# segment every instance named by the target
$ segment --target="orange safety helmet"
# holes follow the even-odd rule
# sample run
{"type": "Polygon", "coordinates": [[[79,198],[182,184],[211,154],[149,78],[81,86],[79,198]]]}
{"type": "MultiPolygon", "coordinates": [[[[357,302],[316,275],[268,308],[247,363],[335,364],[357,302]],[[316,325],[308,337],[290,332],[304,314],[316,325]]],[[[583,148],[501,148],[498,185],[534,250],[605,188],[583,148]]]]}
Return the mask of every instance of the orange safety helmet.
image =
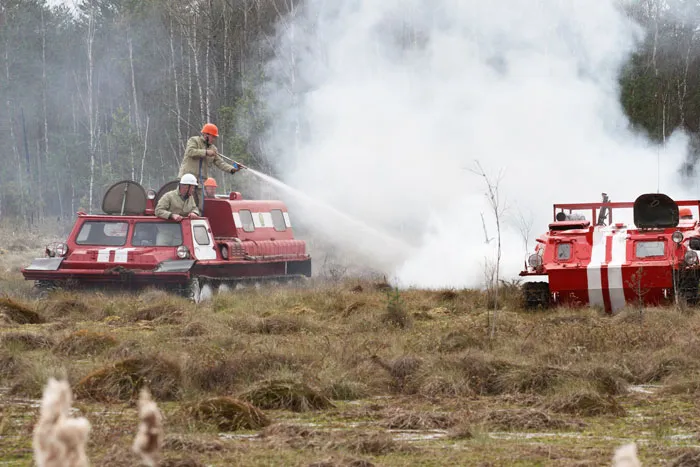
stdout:
{"type": "Polygon", "coordinates": [[[215,137],[218,137],[218,130],[217,126],[211,123],[206,123],[203,127],[201,131],[201,133],[205,133],[215,137]]]}
{"type": "Polygon", "coordinates": [[[687,218],[692,218],[692,212],[690,208],[684,207],[679,210],[679,216],[680,218],[684,218],[689,217],[687,218]]]}
{"type": "Polygon", "coordinates": [[[204,183],[205,188],[206,187],[208,186],[217,187],[217,184],[215,179],[210,177],[209,178],[208,177],[204,183]]]}

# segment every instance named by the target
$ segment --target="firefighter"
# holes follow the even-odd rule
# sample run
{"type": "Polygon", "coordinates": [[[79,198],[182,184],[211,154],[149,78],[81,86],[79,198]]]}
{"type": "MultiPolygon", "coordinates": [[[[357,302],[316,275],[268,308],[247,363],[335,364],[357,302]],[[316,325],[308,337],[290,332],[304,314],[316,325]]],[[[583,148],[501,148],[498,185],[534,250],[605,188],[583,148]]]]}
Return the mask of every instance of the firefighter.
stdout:
{"type": "Polygon", "coordinates": [[[692,212],[690,208],[684,207],[679,210],[679,216],[683,221],[683,219],[692,220],[693,218],[692,212]]]}
{"type": "Polygon", "coordinates": [[[214,198],[216,195],[217,185],[216,180],[210,177],[206,179],[204,183],[204,187],[205,197],[208,198],[214,198]]]}
{"type": "MultiPolygon", "coordinates": [[[[201,136],[194,136],[188,139],[182,163],[180,167],[178,177],[188,174],[194,175],[200,184],[208,178],[209,169],[212,164],[221,170],[233,174],[241,169],[240,165],[234,162],[233,165],[226,163],[218,153],[216,146],[214,144],[218,135],[218,130],[217,126],[211,123],[206,123],[201,130],[201,136]]],[[[198,199],[202,188],[198,186],[196,191],[198,199]]]]}
{"type": "Polygon", "coordinates": [[[179,222],[182,220],[182,216],[197,217],[200,213],[196,205],[194,197],[194,190],[198,184],[195,176],[191,174],[185,174],[180,178],[180,182],[178,188],[164,194],[160,199],[155,209],[155,215],[163,219],[179,222]]]}

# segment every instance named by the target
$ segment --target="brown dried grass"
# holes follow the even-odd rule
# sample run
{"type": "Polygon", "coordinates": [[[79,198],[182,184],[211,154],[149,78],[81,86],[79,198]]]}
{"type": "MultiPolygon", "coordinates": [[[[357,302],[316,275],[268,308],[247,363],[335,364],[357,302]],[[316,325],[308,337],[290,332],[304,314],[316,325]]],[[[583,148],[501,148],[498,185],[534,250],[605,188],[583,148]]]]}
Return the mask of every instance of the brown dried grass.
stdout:
{"type": "Polygon", "coordinates": [[[35,311],[25,304],[7,297],[0,297],[0,314],[12,323],[21,324],[40,324],[46,321],[35,311]]]}
{"type": "Polygon", "coordinates": [[[235,431],[247,429],[252,429],[256,430],[269,425],[271,420],[259,409],[250,403],[229,397],[216,397],[194,403],[187,406],[187,413],[197,420],[216,425],[219,429],[227,431],[235,431]]]}
{"type": "Polygon", "coordinates": [[[259,383],[257,386],[241,394],[240,397],[263,409],[277,409],[290,410],[296,412],[302,412],[326,409],[336,407],[329,399],[313,388],[303,383],[294,381],[282,380],[273,380],[259,383]]]}
{"type": "Polygon", "coordinates": [[[567,417],[562,417],[537,409],[530,408],[528,409],[506,409],[490,411],[479,418],[479,422],[493,429],[506,431],[521,430],[583,430],[587,425],[582,421],[567,417]]]}
{"type": "Polygon", "coordinates": [[[174,400],[180,395],[182,375],[180,367],[177,363],[158,356],[128,358],[96,370],[80,380],[76,386],[76,397],[98,401],[109,402],[136,400],[142,387],[147,384],[155,398],[162,400],[174,400]]]}
{"type": "Polygon", "coordinates": [[[385,414],[386,420],[381,424],[386,428],[408,430],[419,430],[442,429],[453,427],[458,421],[456,417],[450,413],[438,412],[410,411],[394,408],[388,410],[385,414]]]}
{"type": "Polygon", "coordinates": [[[116,346],[118,342],[116,338],[108,334],[83,329],[70,334],[59,342],[53,349],[54,353],[59,355],[74,356],[81,356],[86,357],[100,354],[109,348],[116,346]]]}
{"type": "Polygon", "coordinates": [[[54,341],[49,337],[42,334],[27,332],[9,332],[2,334],[0,342],[7,348],[14,348],[27,351],[48,348],[54,345],[54,341]]]}

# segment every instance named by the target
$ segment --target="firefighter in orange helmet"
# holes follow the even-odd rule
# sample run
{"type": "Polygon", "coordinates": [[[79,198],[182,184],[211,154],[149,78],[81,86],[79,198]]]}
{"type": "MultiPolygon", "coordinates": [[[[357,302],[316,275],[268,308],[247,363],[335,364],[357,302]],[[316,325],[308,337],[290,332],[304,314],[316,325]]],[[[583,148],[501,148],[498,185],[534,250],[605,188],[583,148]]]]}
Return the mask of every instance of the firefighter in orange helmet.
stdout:
{"type": "Polygon", "coordinates": [[[204,193],[206,198],[214,198],[216,195],[217,183],[215,179],[210,177],[205,180],[204,185],[204,193]]]}
{"type": "Polygon", "coordinates": [[[211,123],[206,123],[201,130],[201,136],[194,136],[188,139],[183,160],[180,167],[178,177],[179,178],[188,173],[197,177],[198,183],[202,184],[208,177],[209,168],[213,165],[225,172],[233,174],[242,168],[236,163],[232,165],[225,162],[222,157],[218,154],[218,150],[214,144],[218,135],[218,130],[217,126],[211,123]]]}
{"type": "Polygon", "coordinates": [[[683,219],[692,220],[693,218],[692,212],[690,208],[686,207],[679,209],[679,216],[683,221],[683,219]]]}

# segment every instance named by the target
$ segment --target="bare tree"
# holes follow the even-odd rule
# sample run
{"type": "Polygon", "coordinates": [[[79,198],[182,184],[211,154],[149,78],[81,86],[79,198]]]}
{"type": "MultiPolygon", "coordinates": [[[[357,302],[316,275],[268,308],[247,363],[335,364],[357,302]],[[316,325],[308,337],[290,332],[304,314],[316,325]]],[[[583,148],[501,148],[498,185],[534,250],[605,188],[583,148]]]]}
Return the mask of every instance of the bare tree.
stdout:
{"type": "Polygon", "coordinates": [[[513,218],[512,221],[519,233],[524,243],[525,256],[529,251],[529,243],[533,224],[534,220],[533,216],[532,211],[528,210],[528,214],[526,215],[519,209],[517,213],[513,218]]]}
{"type": "Polygon", "coordinates": [[[92,213],[93,202],[94,182],[95,156],[97,144],[96,130],[97,122],[97,117],[95,108],[93,89],[94,60],[93,53],[93,49],[95,33],[95,19],[94,4],[91,0],[89,9],[87,31],[86,36],[87,70],[87,99],[89,132],[90,172],[88,212],[92,213]]]}
{"type": "Polygon", "coordinates": [[[179,98],[179,86],[177,68],[178,68],[175,54],[174,43],[174,38],[173,21],[171,17],[170,22],[169,40],[173,75],[174,97],[176,109],[176,124],[178,148],[180,148],[183,144],[183,140],[180,123],[182,117],[181,114],[179,98]]]}
{"type": "Polygon", "coordinates": [[[502,251],[501,242],[501,221],[506,209],[506,204],[501,199],[499,191],[499,186],[503,176],[501,171],[495,179],[488,176],[478,160],[475,161],[476,169],[469,169],[474,173],[483,178],[486,185],[486,197],[495,219],[496,227],[496,260],[493,266],[493,271],[489,271],[488,263],[486,266],[486,272],[487,288],[490,288],[493,295],[493,314],[490,320],[489,327],[490,338],[493,339],[495,335],[496,321],[496,317],[499,303],[500,264],[502,251]]]}

